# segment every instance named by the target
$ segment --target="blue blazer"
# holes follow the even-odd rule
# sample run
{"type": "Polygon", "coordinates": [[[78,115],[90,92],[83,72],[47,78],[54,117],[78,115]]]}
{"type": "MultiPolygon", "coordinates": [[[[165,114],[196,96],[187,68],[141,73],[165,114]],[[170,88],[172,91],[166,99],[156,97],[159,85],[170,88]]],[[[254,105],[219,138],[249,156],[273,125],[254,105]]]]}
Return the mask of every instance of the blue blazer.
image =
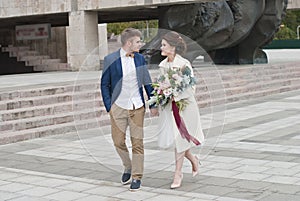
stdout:
{"type": "MultiPolygon", "coordinates": [[[[109,112],[113,103],[114,103],[120,94],[122,86],[123,75],[122,68],[120,53],[120,48],[119,50],[108,55],[104,59],[104,67],[102,72],[101,83],[101,93],[104,104],[107,112],[109,112]]],[[[140,95],[145,107],[145,100],[143,94],[143,85],[149,99],[152,94],[151,93],[153,90],[151,83],[152,83],[150,75],[147,66],[146,62],[142,54],[135,53],[134,59],[139,90],[140,95]]]]}

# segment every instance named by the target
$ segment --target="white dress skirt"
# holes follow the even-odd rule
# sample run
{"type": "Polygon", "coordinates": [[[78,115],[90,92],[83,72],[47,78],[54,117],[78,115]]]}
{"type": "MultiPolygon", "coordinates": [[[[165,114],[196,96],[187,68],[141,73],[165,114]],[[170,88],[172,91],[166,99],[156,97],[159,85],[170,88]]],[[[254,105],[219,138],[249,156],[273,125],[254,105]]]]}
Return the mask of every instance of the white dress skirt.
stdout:
{"type": "MultiPolygon", "coordinates": [[[[172,104],[170,101],[164,108],[160,108],[158,120],[158,146],[161,148],[168,148],[174,145],[178,153],[185,151],[195,145],[192,141],[188,142],[187,140],[182,137],[177,127],[173,114],[172,108],[172,104]]],[[[204,136],[201,124],[200,115],[197,103],[194,94],[195,90],[192,88],[188,88],[175,99],[175,101],[182,99],[188,100],[188,104],[184,110],[179,113],[185,124],[189,134],[198,140],[202,145],[204,142],[204,136]]],[[[176,55],[173,63],[168,63],[165,58],[159,65],[160,71],[163,75],[170,67],[179,67],[188,66],[192,69],[189,61],[185,59],[179,55],[176,55]]]]}

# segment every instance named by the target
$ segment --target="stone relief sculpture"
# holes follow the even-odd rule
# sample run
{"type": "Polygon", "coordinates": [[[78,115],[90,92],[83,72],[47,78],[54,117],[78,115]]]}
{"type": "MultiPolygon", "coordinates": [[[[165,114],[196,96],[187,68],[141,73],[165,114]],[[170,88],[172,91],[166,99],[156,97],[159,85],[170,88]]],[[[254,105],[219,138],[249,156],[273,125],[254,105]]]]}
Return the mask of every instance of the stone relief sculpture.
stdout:
{"type": "Polygon", "coordinates": [[[197,56],[206,54],[215,64],[242,64],[267,63],[267,57],[261,48],[266,45],[272,40],[280,25],[286,11],[288,0],[225,0],[220,1],[179,5],[167,7],[162,7],[159,18],[159,33],[149,43],[144,46],[144,54],[149,57],[150,63],[156,63],[160,58],[159,50],[160,44],[160,37],[167,30],[174,30],[191,39],[196,42],[188,43],[189,51],[186,56],[190,61],[194,60],[197,56]]]}

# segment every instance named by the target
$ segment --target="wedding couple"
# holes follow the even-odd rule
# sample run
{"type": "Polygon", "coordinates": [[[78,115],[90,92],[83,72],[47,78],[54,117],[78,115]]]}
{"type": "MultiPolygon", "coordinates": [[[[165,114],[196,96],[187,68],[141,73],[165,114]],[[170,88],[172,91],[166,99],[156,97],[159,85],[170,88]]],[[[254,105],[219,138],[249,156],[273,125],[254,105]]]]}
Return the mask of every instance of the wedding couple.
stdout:
{"type": "MultiPolygon", "coordinates": [[[[130,183],[130,190],[135,191],[140,189],[144,168],[144,159],[143,128],[145,109],[145,100],[143,94],[143,86],[149,99],[153,90],[151,78],[147,68],[147,64],[142,54],[138,53],[142,45],[141,33],[138,29],[128,28],[122,32],[121,37],[122,47],[117,51],[108,55],[104,59],[104,67],[101,79],[101,93],[106,110],[110,115],[112,139],[117,152],[121,159],[124,167],[124,171],[120,182],[125,185],[130,183]],[[132,159],[130,159],[129,152],[125,142],[126,140],[126,130],[129,125],[130,136],[132,147],[132,159]]],[[[184,110],[180,112],[180,116],[176,120],[172,111],[171,102],[163,109],[154,105],[150,105],[150,112],[152,116],[159,116],[160,120],[159,131],[159,146],[165,148],[175,143],[175,152],[176,166],[173,181],[171,185],[172,189],[180,187],[183,178],[182,169],[184,156],[190,161],[192,166],[192,175],[196,176],[198,172],[199,158],[191,153],[190,148],[196,144],[182,137],[183,129],[187,135],[195,139],[199,142],[203,142],[204,137],[201,126],[197,103],[194,97],[195,89],[191,87],[180,94],[177,99],[184,98],[189,103],[184,110]]],[[[185,42],[177,32],[170,32],[163,36],[161,44],[161,55],[167,57],[159,65],[162,75],[170,68],[177,69],[175,68],[189,67],[192,73],[192,68],[190,62],[181,56],[186,50],[186,46],[185,42]]]]}

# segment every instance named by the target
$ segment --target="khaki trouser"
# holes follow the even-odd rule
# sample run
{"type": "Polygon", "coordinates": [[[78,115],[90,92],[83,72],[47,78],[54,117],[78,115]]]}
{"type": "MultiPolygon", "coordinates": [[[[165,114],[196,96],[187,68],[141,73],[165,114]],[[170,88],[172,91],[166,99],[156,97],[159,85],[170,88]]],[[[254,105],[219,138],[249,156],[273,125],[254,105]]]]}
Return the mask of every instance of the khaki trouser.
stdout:
{"type": "Polygon", "coordinates": [[[115,104],[113,104],[109,113],[110,114],[112,139],[113,139],[114,145],[124,165],[125,171],[131,170],[132,178],[135,179],[141,179],[143,175],[144,165],[144,149],[143,138],[144,136],[143,131],[143,127],[145,111],[144,107],[137,109],[131,110],[127,110],[119,107],[115,104]],[[125,142],[126,138],[126,130],[129,125],[130,130],[130,134],[132,147],[132,161],[130,160],[128,149],[125,142]]]}

